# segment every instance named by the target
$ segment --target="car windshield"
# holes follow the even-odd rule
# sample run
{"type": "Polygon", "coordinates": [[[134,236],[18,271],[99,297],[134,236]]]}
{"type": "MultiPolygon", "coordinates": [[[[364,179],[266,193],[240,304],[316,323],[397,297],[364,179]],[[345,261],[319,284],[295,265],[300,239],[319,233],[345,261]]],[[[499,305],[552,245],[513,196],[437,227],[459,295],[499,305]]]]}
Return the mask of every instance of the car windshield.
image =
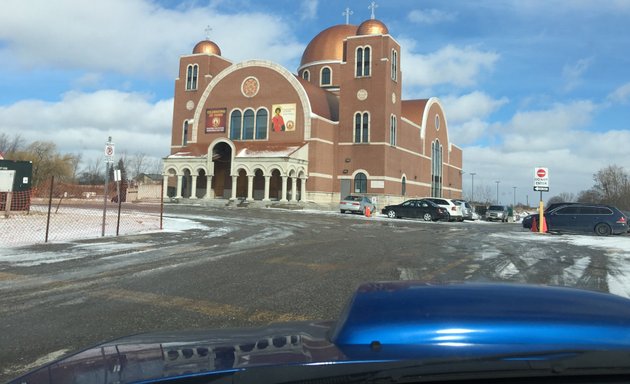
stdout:
{"type": "MultiPolygon", "coordinates": [[[[285,370],[348,369],[345,379],[370,382],[414,381],[425,373],[378,375],[391,367],[379,366],[373,377],[354,377],[349,367],[411,360],[423,367],[424,360],[452,362],[491,356],[543,354],[545,362],[595,350],[630,352],[630,317],[624,318],[630,295],[630,236],[627,213],[630,206],[630,0],[529,1],[499,0],[470,1],[178,0],[86,1],[4,0],[0,14],[0,383],[147,383],[165,380],[244,381],[239,375],[254,374],[252,381],[274,381],[251,368],[275,366],[285,370]],[[606,302],[599,314],[589,306],[606,302]]],[[[338,382],[345,378],[305,376],[298,383],[338,382]]],[[[559,376],[564,365],[549,363],[559,376]]],[[[519,364],[519,357],[502,362],[519,364]]]]}

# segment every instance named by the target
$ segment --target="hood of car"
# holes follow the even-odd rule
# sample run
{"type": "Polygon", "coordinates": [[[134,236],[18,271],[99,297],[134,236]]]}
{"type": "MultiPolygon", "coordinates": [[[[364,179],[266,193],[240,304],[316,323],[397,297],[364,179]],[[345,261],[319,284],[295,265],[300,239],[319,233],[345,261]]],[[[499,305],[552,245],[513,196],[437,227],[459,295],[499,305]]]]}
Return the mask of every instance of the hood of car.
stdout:
{"type": "Polygon", "coordinates": [[[452,284],[436,285],[408,282],[380,282],[361,285],[351,298],[338,321],[322,321],[275,324],[260,328],[205,330],[148,333],[127,337],[102,344],[69,356],[38,369],[12,383],[55,383],[76,382],[123,383],[205,375],[229,375],[259,367],[282,366],[304,366],[445,358],[460,359],[464,357],[524,354],[563,350],[581,351],[608,350],[630,351],[630,300],[609,294],[555,287],[499,284],[452,284]]]}

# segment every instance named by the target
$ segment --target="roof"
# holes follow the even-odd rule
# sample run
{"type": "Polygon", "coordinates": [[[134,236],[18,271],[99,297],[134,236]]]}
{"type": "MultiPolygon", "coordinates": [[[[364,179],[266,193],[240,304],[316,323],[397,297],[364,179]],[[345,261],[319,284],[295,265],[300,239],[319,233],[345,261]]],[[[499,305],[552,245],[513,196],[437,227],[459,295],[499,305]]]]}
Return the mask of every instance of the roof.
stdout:
{"type": "Polygon", "coordinates": [[[422,124],[424,112],[429,99],[418,99],[414,100],[403,100],[401,103],[402,112],[402,116],[416,124],[421,126],[422,124]]]}
{"type": "Polygon", "coordinates": [[[305,89],[309,99],[312,112],[322,117],[332,121],[338,121],[339,109],[339,105],[337,97],[333,94],[307,81],[296,75],[296,77],[305,89]]]}
{"type": "Polygon", "coordinates": [[[306,64],[319,61],[342,61],[344,51],[343,46],[343,42],[347,37],[356,35],[358,27],[356,25],[342,24],[330,27],[324,30],[314,37],[307,46],[302,56],[300,66],[306,64]]]}
{"type": "Polygon", "coordinates": [[[256,157],[277,158],[288,157],[304,145],[304,142],[294,143],[266,143],[268,142],[260,143],[248,142],[244,146],[239,148],[235,157],[243,158],[246,157],[256,157]]]}

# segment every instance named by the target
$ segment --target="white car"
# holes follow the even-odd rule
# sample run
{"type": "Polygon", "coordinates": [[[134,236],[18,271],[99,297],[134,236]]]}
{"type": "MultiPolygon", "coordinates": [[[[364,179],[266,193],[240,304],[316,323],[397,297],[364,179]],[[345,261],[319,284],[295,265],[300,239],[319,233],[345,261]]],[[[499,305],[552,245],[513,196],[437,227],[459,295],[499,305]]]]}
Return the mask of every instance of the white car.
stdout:
{"type": "Polygon", "coordinates": [[[429,200],[441,207],[444,207],[447,211],[449,213],[450,217],[449,221],[463,221],[464,219],[462,208],[460,204],[456,203],[451,199],[444,198],[438,197],[426,197],[423,199],[429,200]]]}

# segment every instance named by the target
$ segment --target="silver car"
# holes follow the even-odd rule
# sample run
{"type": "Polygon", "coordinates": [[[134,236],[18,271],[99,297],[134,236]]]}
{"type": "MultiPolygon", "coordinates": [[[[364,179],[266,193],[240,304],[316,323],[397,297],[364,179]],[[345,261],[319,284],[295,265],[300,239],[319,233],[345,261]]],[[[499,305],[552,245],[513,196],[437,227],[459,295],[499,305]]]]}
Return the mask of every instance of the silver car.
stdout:
{"type": "Polygon", "coordinates": [[[350,195],[347,196],[340,202],[339,207],[341,213],[346,213],[344,212],[367,214],[366,213],[367,208],[369,208],[371,213],[375,212],[376,208],[374,204],[370,198],[365,196],[350,195]]]}
{"type": "Polygon", "coordinates": [[[471,205],[466,201],[461,199],[453,199],[453,202],[457,203],[461,206],[462,210],[462,215],[464,220],[474,220],[473,215],[473,209],[471,205]]]}

